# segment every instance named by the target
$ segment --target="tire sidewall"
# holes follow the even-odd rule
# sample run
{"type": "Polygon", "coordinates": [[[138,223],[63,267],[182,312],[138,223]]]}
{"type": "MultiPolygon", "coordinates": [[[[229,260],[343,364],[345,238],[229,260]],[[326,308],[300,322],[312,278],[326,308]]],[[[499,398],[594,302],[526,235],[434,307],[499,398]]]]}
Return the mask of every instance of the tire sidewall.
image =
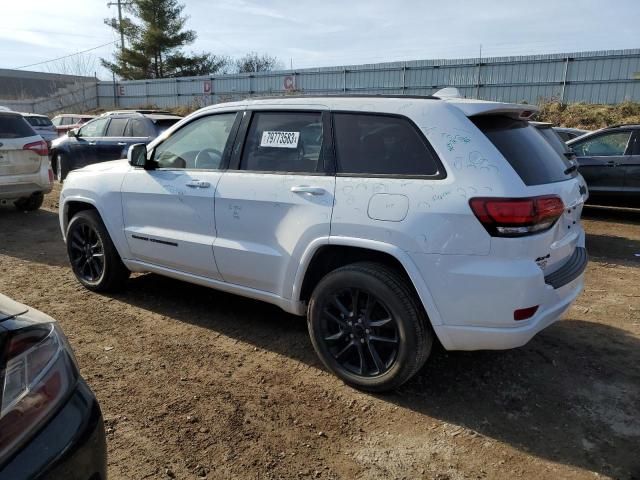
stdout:
{"type": "Polygon", "coordinates": [[[411,357],[418,347],[411,323],[419,320],[415,312],[408,311],[406,306],[383,281],[364,272],[353,270],[345,270],[331,273],[321,280],[313,294],[309,307],[308,318],[309,333],[314,347],[325,366],[345,382],[352,385],[366,389],[385,389],[384,385],[391,385],[396,383],[398,378],[404,376],[404,370],[411,367],[411,357]],[[322,311],[333,294],[346,289],[355,287],[370,293],[376,297],[388,310],[395,320],[398,331],[399,344],[397,356],[391,368],[381,375],[373,377],[363,377],[349,372],[336,361],[321,337],[322,333],[320,318],[322,311]]]}
{"type": "Polygon", "coordinates": [[[74,216],[68,225],[66,237],[67,252],[72,271],[79,282],[87,288],[93,290],[99,290],[102,286],[108,277],[111,260],[109,250],[106,242],[109,240],[104,236],[108,235],[100,222],[96,220],[90,212],[83,211],[74,216]],[[102,248],[104,253],[103,270],[99,279],[93,282],[88,281],[80,276],[76,271],[71,261],[71,236],[72,232],[84,224],[90,226],[96,233],[102,244],[102,248]]]}

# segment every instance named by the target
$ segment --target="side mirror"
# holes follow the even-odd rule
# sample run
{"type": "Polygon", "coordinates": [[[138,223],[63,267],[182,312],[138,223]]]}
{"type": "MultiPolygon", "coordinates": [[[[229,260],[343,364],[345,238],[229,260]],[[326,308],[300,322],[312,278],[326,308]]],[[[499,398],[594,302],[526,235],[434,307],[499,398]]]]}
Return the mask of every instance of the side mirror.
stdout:
{"type": "Polygon", "coordinates": [[[67,133],[68,137],[73,137],[77,138],[79,136],[78,133],[77,129],[69,129],[67,133]]]}
{"type": "Polygon", "coordinates": [[[127,159],[130,165],[136,167],[141,167],[145,168],[147,161],[147,151],[146,144],[140,143],[142,144],[135,144],[130,146],[127,155],[127,159]]]}

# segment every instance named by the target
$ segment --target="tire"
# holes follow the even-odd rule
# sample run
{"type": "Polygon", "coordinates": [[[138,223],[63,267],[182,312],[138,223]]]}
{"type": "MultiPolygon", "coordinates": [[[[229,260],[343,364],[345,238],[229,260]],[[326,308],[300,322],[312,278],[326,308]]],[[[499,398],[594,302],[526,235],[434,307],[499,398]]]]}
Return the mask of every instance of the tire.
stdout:
{"type": "Polygon", "coordinates": [[[431,351],[434,336],[424,309],[406,280],[395,270],[374,262],[361,262],[344,266],[329,273],[319,282],[311,297],[307,314],[309,333],[315,350],[326,367],[346,383],[356,388],[373,392],[381,392],[396,389],[407,381],[423,367],[431,351]],[[368,302],[375,300],[371,308],[368,302]]]}
{"type": "Polygon", "coordinates": [[[97,292],[114,292],[123,288],[129,276],[130,272],[123,263],[97,211],[93,210],[85,210],[76,214],[69,223],[67,230],[66,239],[68,256],[73,272],[80,283],[88,289],[97,292]]]}
{"type": "Polygon", "coordinates": [[[37,210],[42,206],[44,199],[44,194],[41,192],[37,192],[28,197],[21,198],[15,201],[14,205],[18,210],[23,211],[33,211],[37,210]]]}
{"type": "Polygon", "coordinates": [[[65,157],[62,153],[57,153],[55,157],[56,164],[56,168],[55,170],[56,174],[56,178],[59,183],[63,183],[65,179],[69,172],[69,167],[68,162],[65,157]]]}

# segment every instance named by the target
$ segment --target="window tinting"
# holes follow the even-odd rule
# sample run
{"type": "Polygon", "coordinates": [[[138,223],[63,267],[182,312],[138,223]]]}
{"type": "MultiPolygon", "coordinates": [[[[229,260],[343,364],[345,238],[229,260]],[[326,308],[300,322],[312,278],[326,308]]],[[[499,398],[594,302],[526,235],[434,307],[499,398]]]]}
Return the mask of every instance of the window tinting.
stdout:
{"type": "Polygon", "coordinates": [[[80,136],[85,137],[98,137],[102,136],[106,125],[109,119],[107,118],[101,118],[93,121],[89,122],[82,127],[79,131],[80,136]]]}
{"type": "Polygon", "coordinates": [[[33,116],[27,116],[26,119],[29,123],[31,125],[37,127],[44,127],[51,126],[52,124],[51,120],[45,117],[33,116]]]}
{"type": "Polygon", "coordinates": [[[245,170],[279,172],[316,172],[322,168],[320,160],[323,136],[323,126],[320,112],[255,112],[252,119],[243,151],[240,169],[245,170]]]}
{"type": "Polygon", "coordinates": [[[408,119],[374,114],[339,113],[334,115],[334,121],[338,171],[343,173],[403,175],[434,175],[438,173],[438,163],[428,147],[424,139],[408,119]]]}
{"type": "Polygon", "coordinates": [[[624,155],[631,136],[631,131],[625,132],[614,132],[592,137],[583,141],[572,144],[573,151],[579,156],[617,156],[624,155]]]}
{"type": "Polygon", "coordinates": [[[181,128],[156,147],[154,153],[154,158],[158,163],[160,168],[172,168],[205,169],[214,170],[219,168],[227,141],[236,117],[236,113],[226,113],[203,117],[193,121],[181,128]]]}
{"type": "Polygon", "coordinates": [[[153,122],[156,130],[156,134],[159,135],[179,121],[181,119],[164,119],[160,120],[157,120],[153,122]]]}
{"type": "Polygon", "coordinates": [[[497,115],[482,115],[470,118],[479,129],[486,135],[520,177],[526,185],[538,185],[566,180],[576,175],[575,169],[567,174],[563,173],[573,166],[568,158],[554,148],[536,128],[525,121],[497,115]]]}
{"type": "Polygon", "coordinates": [[[125,136],[130,137],[147,137],[148,135],[147,130],[147,126],[145,120],[138,118],[131,118],[129,122],[125,131],[125,136]]]}
{"type": "Polygon", "coordinates": [[[127,124],[129,119],[125,118],[112,118],[107,128],[106,137],[124,137],[124,130],[127,124]]]}
{"type": "Polygon", "coordinates": [[[24,117],[14,114],[6,115],[0,113],[0,138],[19,138],[35,136],[36,134],[28,123],[22,118],[24,117]]]}

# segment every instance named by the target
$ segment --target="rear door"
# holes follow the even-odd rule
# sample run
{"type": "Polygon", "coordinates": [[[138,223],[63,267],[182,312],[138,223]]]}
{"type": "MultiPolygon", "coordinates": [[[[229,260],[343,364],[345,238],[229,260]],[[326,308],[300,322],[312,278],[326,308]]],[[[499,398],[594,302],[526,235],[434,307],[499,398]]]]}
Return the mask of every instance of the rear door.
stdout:
{"type": "Polygon", "coordinates": [[[329,237],[336,178],[327,170],[328,156],[331,151],[329,112],[325,106],[299,106],[295,105],[275,111],[273,107],[246,112],[230,169],[225,172],[218,187],[215,210],[217,233],[214,249],[217,264],[223,279],[227,282],[277,294],[289,299],[291,285],[304,250],[315,239],[329,237]]]}
{"type": "Polygon", "coordinates": [[[640,130],[636,130],[632,139],[632,146],[630,149],[630,155],[621,163],[624,168],[625,175],[624,192],[635,197],[640,197],[640,130]]]}
{"type": "Polygon", "coordinates": [[[20,115],[0,112],[0,177],[38,173],[41,163],[41,157],[35,151],[28,149],[24,149],[24,146],[41,140],[25,120],[20,115]]]}
{"type": "Polygon", "coordinates": [[[98,140],[98,156],[100,161],[107,161],[125,158],[129,145],[131,145],[131,138],[126,136],[125,132],[131,119],[128,117],[116,117],[111,119],[104,137],[98,140]]]}
{"type": "Polygon", "coordinates": [[[632,130],[616,130],[591,136],[571,144],[573,150],[578,158],[580,172],[585,179],[590,191],[594,194],[620,194],[624,188],[625,166],[630,153],[632,130]]]}

